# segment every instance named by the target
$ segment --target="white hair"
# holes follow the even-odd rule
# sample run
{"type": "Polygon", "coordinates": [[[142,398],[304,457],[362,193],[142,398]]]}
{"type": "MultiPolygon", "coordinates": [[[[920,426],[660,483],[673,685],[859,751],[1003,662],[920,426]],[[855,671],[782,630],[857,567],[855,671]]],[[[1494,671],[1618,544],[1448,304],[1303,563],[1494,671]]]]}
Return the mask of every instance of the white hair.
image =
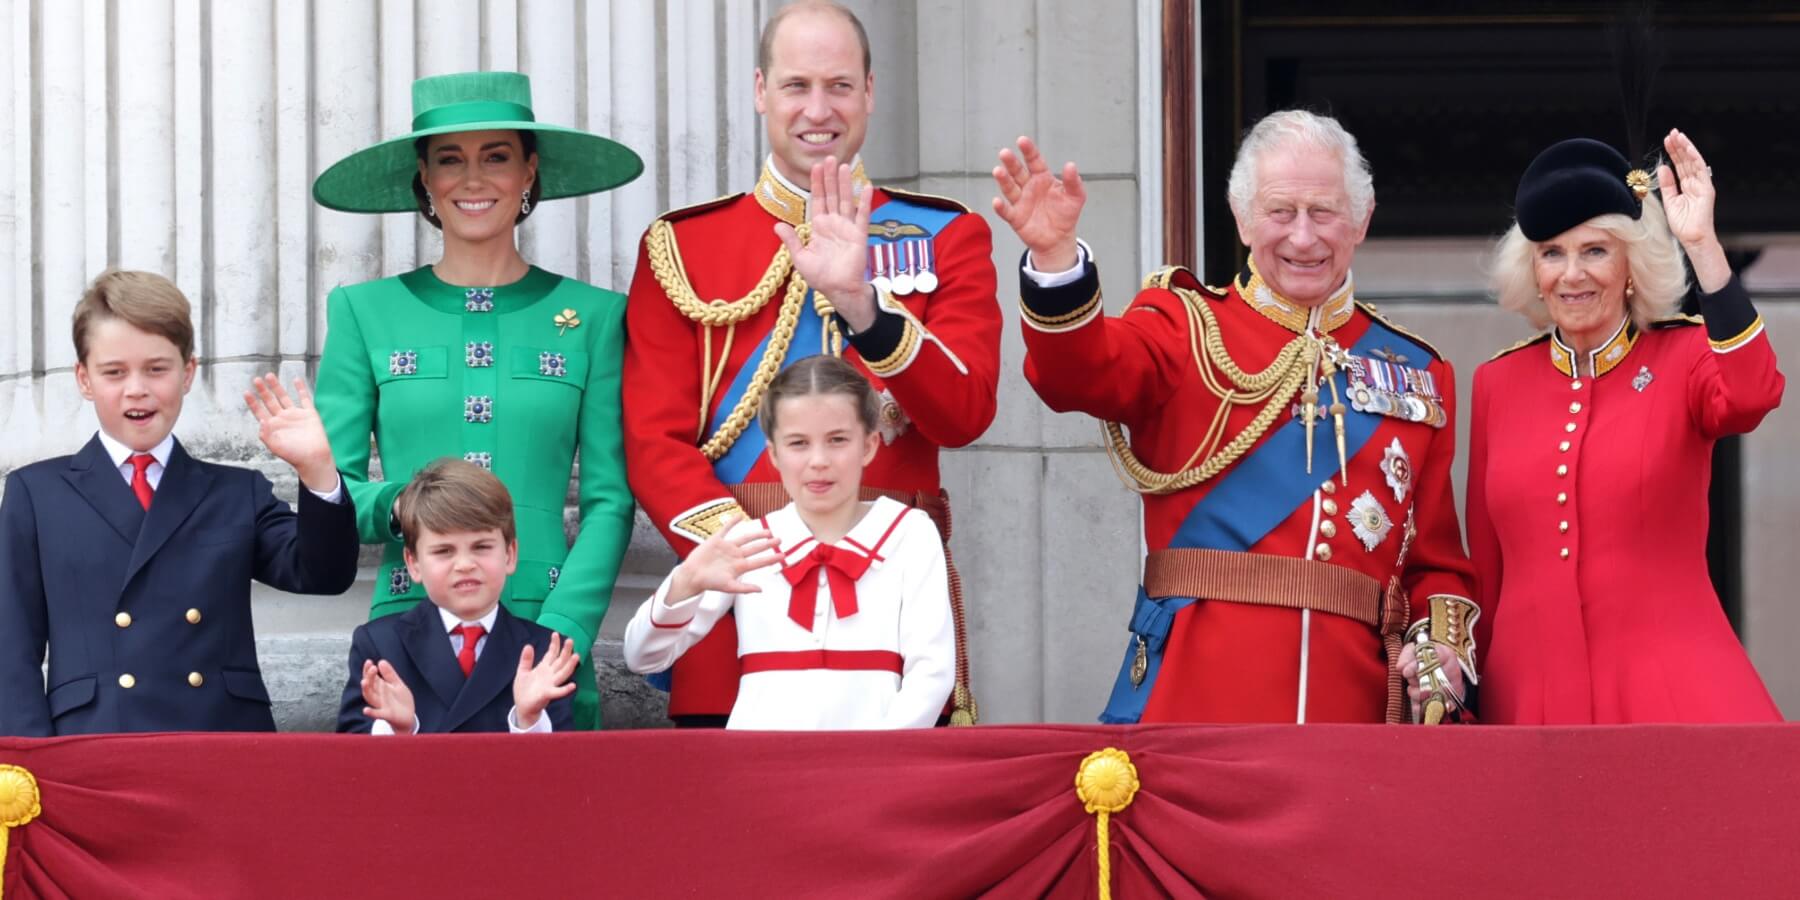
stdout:
{"type": "MultiPolygon", "coordinates": [[[[1653,194],[1644,197],[1642,215],[1637,219],[1615,213],[1598,216],[1583,223],[1605,231],[1624,245],[1633,292],[1625,301],[1630,317],[1641,330],[1655,319],[1675,313],[1687,290],[1687,279],[1679,244],[1670,231],[1659,199],[1653,194]]],[[[1525,238],[1516,220],[1496,245],[1487,262],[1490,285],[1501,308],[1524,315],[1536,329],[1551,325],[1551,315],[1536,283],[1535,254],[1540,243],[1525,238]]]]}
{"type": "Polygon", "coordinates": [[[1333,118],[1297,109],[1273,112],[1260,120],[1245,134],[1228,179],[1228,200],[1233,211],[1241,219],[1247,215],[1259,187],[1261,160],[1269,150],[1305,147],[1334,153],[1342,163],[1344,187],[1349,197],[1351,215],[1359,223],[1365,220],[1375,200],[1370,165],[1360,152],[1357,140],[1333,118]]]}

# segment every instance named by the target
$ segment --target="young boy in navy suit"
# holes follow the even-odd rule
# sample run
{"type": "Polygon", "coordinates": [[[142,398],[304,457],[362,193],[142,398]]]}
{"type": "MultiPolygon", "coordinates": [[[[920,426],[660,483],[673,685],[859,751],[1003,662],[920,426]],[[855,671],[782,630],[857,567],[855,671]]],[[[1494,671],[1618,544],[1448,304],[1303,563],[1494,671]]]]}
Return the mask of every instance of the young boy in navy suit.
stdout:
{"type": "Polygon", "coordinates": [[[270,482],[255,470],[195,461],[171,434],[197,369],[188,301],[171,282],[150,272],[111,271],[96,278],[76,307],[73,319],[77,386],[95,408],[101,430],[75,455],[40,461],[11,472],[0,508],[0,734],[31,736],[154,731],[274,731],[270,702],[257,661],[250,601],[251,580],[293,593],[340,594],[356,577],[358,545],[355,517],[309,391],[299,380],[292,399],[273,375],[257,378],[245,399],[260,424],[260,440],[274,455],[295,468],[301,482],[298,514],[273,495],[270,482]],[[39,673],[49,648],[48,688],[39,673]]]}
{"type": "Polygon", "coordinates": [[[499,601],[507,578],[516,569],[518,548],[512,501],[504,485],[490,471],[460,459],[436,460],[415,474],[396,500],[395,513],[403,536],[404,561],[413,580],[425,587],[427,598],[409,610],[360,625],[353,635],[348,678],[341,704],[338,731],[381,734],[472,732],[536,733],[572,730],[572,677],[579,661],[572,644],[553,631],[511,614],[499,601]]]}

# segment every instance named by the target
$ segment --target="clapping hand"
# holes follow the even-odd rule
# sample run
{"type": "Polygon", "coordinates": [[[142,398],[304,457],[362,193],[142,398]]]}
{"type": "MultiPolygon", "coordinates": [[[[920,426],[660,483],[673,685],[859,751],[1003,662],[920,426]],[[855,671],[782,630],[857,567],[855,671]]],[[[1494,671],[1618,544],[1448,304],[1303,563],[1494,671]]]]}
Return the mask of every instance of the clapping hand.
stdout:
{"type": "Polygon", "coordinates": [[[1060,177],[1051,172],[1034,142],[1029,137],[1019,137],[1016,155],[1011,148],[999,150],[1000,164],[992,172],[1001,194],[992,201],[995,212],[1008,224],[1030,251],[1032,267],[1045,272],[1060,272],[1073,268],[1079,261],[1076,239],[1076,225],[1086,199],[1085,187],[1073,162],[1065,163],[1060,177]]]}
{"type": "Polygon", "coordinates": [[[303,379],[294,380],[295,396],[291,398],[274,374],[253,378],[253,391],[245,391],[245,403],[259,422],[259,439],[274,455],[293,467],[304,485],[318,494],[330,494],[338,487],[338,475],[331,449],[320,418],[313,404],[311,392],[303,379]]]}
{"type": "Polygon", "coordinates": [[[803,243],[794,227],[782,221],[773,226],[789,252],[795,269],[810,288],[824,296],[854,329],[860,331],[872,326],[876,317],[875,299],[866,278],[868,258],[868,231],[872,201],[872,187],[856,190],[850,165],[839,164],[833,156],[811,169],[808,211],[811,237],[803,243]]]}
{"type": "Polygon", "coordinates": [[[414,698],[409,688],[399,677],[389,662],[364,660],[361,689],[364,701],[363,716],[386,721],[397,735],[411,735],[416,729],[414,698]]]}
{"type": "Polygon", "coordinates": [[[535,725],[539,717],[550,702],[568,696],[577,690],[577,684],[570,679],[579,664],[579,655],[573,651],[573,640],[565,641],[560,633],[553,633],[543,659],[534,665],[535,650],[528,644],[522,649],[518,666],[513,682],[513,692],[516,720],[520,728],[529,729],[535,725]]]}
{"type": "Polygon", "coordinates": [[[745,574],[776,563],[780,558],[775,552],[776,542],[768,530],[761,528],[751,528],[733,533],[736,520],[727,520],[721,528],[689,554],[672,575],[667,600],[671,603],[684,601],[704,591],[715,591],[737,594],[761,592],[759,587],[742,579],[745,574]]]}

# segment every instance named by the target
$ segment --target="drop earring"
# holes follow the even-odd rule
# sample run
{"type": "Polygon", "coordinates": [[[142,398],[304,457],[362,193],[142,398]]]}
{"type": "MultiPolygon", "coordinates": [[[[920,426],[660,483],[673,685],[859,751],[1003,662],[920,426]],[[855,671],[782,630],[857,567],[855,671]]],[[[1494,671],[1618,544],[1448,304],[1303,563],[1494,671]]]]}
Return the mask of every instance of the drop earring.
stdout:
{"type": "Polygon", "coordinates": [[[528,215],[532,210],[531,193],[529,189],[521,192],[521,201],[520,216],[528,215]]]}
{"type": "Polygon", "coordinates": [[[427,215],[433,218],[437,218],[433,197],[427,192],[427,215]]]}
{"type": "Polygon", "coordinates": [[[1628,299],[1632,298],[1635,293],[1635,288],[1632,281],[1629,277],[1625,287],[1624,296],[1628,299]]]}

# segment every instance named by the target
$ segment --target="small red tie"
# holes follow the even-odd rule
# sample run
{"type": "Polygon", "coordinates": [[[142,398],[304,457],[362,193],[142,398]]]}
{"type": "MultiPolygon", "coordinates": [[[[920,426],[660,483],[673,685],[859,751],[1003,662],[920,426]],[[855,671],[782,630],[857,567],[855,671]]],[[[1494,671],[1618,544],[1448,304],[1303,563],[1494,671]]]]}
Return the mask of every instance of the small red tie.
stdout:
{"type": "Polygon", "coordinates": [[[485,633],[485,628],[479,624],[464,624],[455,629],[463,635],[463,643],[457,659],[465,678],[471,674],[476,662],[476,649],[478,641],[485,633]]]}
{"type": "Polygon", "coordinates": [[[139,453],[130,457],[129,462],[135,468],[131,483],[132,490],[142,507],[147,511],[150,507],[154,492],[147,476],[148,467],[156,460],[152,455],[139,453]]]}

